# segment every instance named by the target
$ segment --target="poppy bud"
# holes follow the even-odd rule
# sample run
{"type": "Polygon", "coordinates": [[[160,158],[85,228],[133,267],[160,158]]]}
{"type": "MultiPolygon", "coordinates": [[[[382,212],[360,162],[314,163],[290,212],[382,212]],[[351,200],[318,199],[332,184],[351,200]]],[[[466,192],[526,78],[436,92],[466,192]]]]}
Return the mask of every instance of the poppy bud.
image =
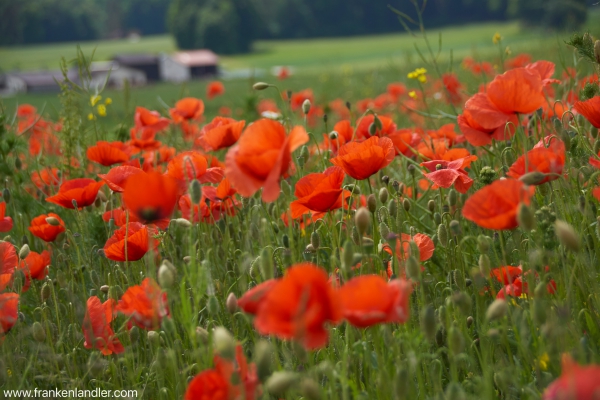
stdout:
{"type": "Polygon", "coordinates": [[[57,218],[53,217],[49,217],[45,218],[46,223],[47,223],[52,226],[59,226],[60,224],[59,220],[57,218]]]}
{"type": "Polygon", "coordinates": [[[404,198],[402,204],[405,211],[409,212],[411,207],[410,200],[409,202],[408,198],[404,198]]]}
{"type": "Polygon", "coordinates": [[[274,273],[272,259],[268,249],[264,248],[261,253],[259,260],[260,261],[259,265],[260,271],[264,280],[270,279],[274,277],[274,273]]]}
{"type": "Polygon", "coordinates": [[[442,220],[441,215],[439,212],[435,212],[434,215],[434,222],[439,225],[440,224],[442,220]]]}
{"type": "Polygon", "coordinates": [[[583,214],[585,212],[586,208],[586,200],[585,196],[581,195],[580,197],[579,195],[579,201],[578,203],[580,212],[583,214]]]}
{"type": "Polygon", "coordinates": [[[208,343],[209,336],[209,332],[205,329],[199,326],[197,326],[195,331],[196,335],[200,342],[204,344],[208,343]]]}
{"type": "Polygon", "coordinates": [[[102,285],[100,288],[100,290],[102,293],[107,294],[109,290],[109,286],[107,285],[102,285]]]}
{"type": "Polygon", "coordinates": [[[479,251],[482,253],[486,253],[489,251],[490,245],[490,238],[487,236],[483,235],[479,235],[477,239],[478,247],[479,251]]]}
{"type": "Polygon", "coordinates": [[[290,246],[289,237],[287,234],[283,234],[282,236],[282,240],[283,246],[287,249],[289,249],[290,246]]]}
{"type": "Polygon", "coordinates": [[[339,135],[337,131],[331,131],[329,134],[329,139],[333,141],[337,140],[339,135]]]}
{"type": "Polygon", "coordinates": [[[455,220],[452,220],[450,223],[450,231],[453,236],[459,236],[461,233],[461,229],[459,221],[455,220]]]}
{"type": "Polygon", "coordinates": [[[305,115],[307,115],[309,112],[311,107],[311,103],[309,99],[305,99],[303,103],[302,104],[302,110],[305,115]]]}
{"type": "Polygon", "coordinates": [[[390,180],[389,176],[385,175],[381,177],[382,182],[387,186],[388,185],[390,180]]]}
{"type": "Polygon", "coordinates": [[[229,313],[233,314],[238,311],[238,307],[237,298],[234,293],[229,293],[229,294],[226,301],[226,307],[229,313]]]}
{"type": "Polygon", "coordinates": [[[258,82],[254,84],[253,87],[254,90],[261,91],[266,89],[270,87],[271,85],[267,83],[263,82],[258,82]]]}
{"type": "Polygon", "coordinates": [[[235,340],[231,333],[227,329],[223,327],[216,327],[213,332],[213,342],[215,349],[216,353],[224,358],[233,360],[235,357],[236,345],[235,340]]]}
{"type": "Polygon", "coordinates": [[[10,202],[11,196],[10,190],[8,188],[4,188],[2,192],[2,196],[5,203],[6,202],[8,204],[10,202]]]}
{"type": "Polygon", "coordinates": [[[387,202],[389,195],[389,193],[386,187],[384,187],[380,189],[379,194],[379,201],[383,204],[385,204],[387,202]]]}
{"type": "Polygon", "coordinates": [[[173,284],[175,279],[173,270],[163,263],[159,268],[158,273],[158,282],[161,287],[161,288],[165,289],[170,288],[173,284]]]}
{"type": "Polygon", "coordinates": [[[381,237],[385,239],[388,238],[389,234],[390,234],[390,230],[386,223],[382,222],[381,222],[379,226],[379,232],[381,237]]]}
{"type": "Polygon", "coordinates": [[[433,200],[429,200],[427,206],[429,211],[433,213],[435,209],[435,201],[433,200]]]}
{"type": "Polygon", "coordinates": [[[191,181],[191,182],[188,189],[192,203],[197,205],[200,201],[202,197],[202,190],[200,182],[196,179],[195,179],[191,181]]]}
{"type": "Polygon", "coordinates": [[[421,278],[420,277],[421,270],[417,260],[414,256],[411,256],[407,259],[406,264],[406,271],[408,278],[417,281],[421,278]]]}
{"type": "Polygon", "coordinates": [[[207,304],[207,309],[211,315],[217,315],[220,309],[219,303],[217,299],[214,295],[210,295],[208,299],[207,304]]]}
{"type": "Polygon", "coordinates": [[[177,218],[173,220],[179,226],[184,228],[188,228],[192,227],[192,223],[188,220],[184,218],[177,218]]]}
{"type": "Polygon", "coordinates": [[[47,282],[45,282],[42,286],[41,290],[40,295],[42,302],[45,302],[51,295],[51,287],[49,283],[47,282]]]}
{"type": "Polygon", "coordinates": [[[372,213],[376,213],[375,212],[377,208],[377,201],[374,195],[375,194],[371,194],[367,197],[366,201],[368,210],[372,213]]]}
{"type": "MultiPolygon", "coordinates": [[[[394,382],[395,380],[395,389],[396,399],[400,400],[404,400],[409,398],[410,387],[409,386],[411,382],[409,370],[406,367],[402,366],[397,368],[395,377],[394,382]]],[[[402,365],[402,363],[398,363],[397,365],[402,365]]]]}
{"type": "Polygon", "coordinates": [[[345,272],[350,272],[350,270],[353,265],[354,253],[353,246],[351,241],[347,240],[344,244],[342,254],[342,268],[347,271],[345,272]]]}
{"type": "Polygon", "coordinates": [[[597,63],[600,64],[600,40],[596,40],[594,44],[594,52],[595,58],[597,63]]]}
{"type": "Polygon", "coordinates": [[[300,153],[300,159],[305,163],[308,161],[310,154],[307,146],[305,145],[304,144],[301,148],[300,153]]]}
{"type": "Polygon", "coordinates": [[[313,248],[313,249],[317,250],[320,246],[320,237],[317,231],[313,231],[311,235],[311,244],[313,248]]]}
{"type": "Polygon", "coordinates": [[[371,123],[368,128],[368,132],[370,136],[374,136],[375,135],[377,131],[377,127],[376,127],[375,123],[371,123]]]}
{"type": "Polygon", "coordinates": [[[267,377],[271,374],[272,357],[273,351],[271,344],[265,340],[261,340],[256,343],[254,352],[255,356],[254,361],[257,370],[257,374],[259,381],[264,382],[267,377]]]}
{"type": "Polygon", "coordinates": [[[148,330],[147,335],[148,340],[152,346],[157,347],[160,345],[160,336],[158,332],[154,331],[149,331],[148,330]]]}
{"type": "Polygon", "coordinates": [[[388,204],[388,208],[390,215],[395,216],[397,215],[398,208],[397,203],[398,202],[394,199],[392,199],[388,204]]]}
{"type": "Polygon", "coordinates": [[[464,350],[465,342],[464,338],[462,334],[458,328],[451,326],[448,335],[448,346],[451,352],[455,355],[459,354],[464,350]]]}
{"type": "Polygon", "coordinates": [[[491,269],[490,264],[490,260],[487,254],[482,254],[481,256],[480,254],[478,265],[479,265],[479,269],[482,275],[486,277],[489,276],[491,269]]]}
{"type": "Polygon", "coordinates": [[[422,311],[420,321],[421,328],[426,337],[431,341],[434,341],[435,335],[437,329],[437,325],[434,308],[430,305],[427,305],[422,311]]]}
{"type": "Polygon", "coordinates": [[[486,312],[486,318],[488,321],[492,321],[503,318],[507,314],[508,310],[508,304],[505,300],[499,299],[495,299],[488,308],[486,312]]]}
{"type": "Polygon", "coordinates": [[[455,206],[457,203],[458,196],[456,191],[455,189],[451,189],[448,194],[448,199],[447,197],[448,205],[451,207],[455,206]]]}
{"type": "Polygon", "coordinates": [[[36,322],[33,323],[32,328],[32,334],[34,339],[38,342],[44,342],[46,338],[46,333],[44,329],[40,323],[36,321],[36,322]]]}
{"type": "Polygon", "coordinates": [[[448,236],[446,228],[447,227],[443,224],[439,224],[437,231],[438,240],[442,246],[446,247],[448,243],[448,236]]]}
{"type": "Polygon", "coordinates": [[[579,236],[573,227],[566,222],[561,220],[555,220],[555,231],[558,238],[561,244],[570,251],[577,252],[580,250],[581,244],[579,236]]]}
{"type": "Polygon", "coordinates": [[[517,220],[520,227],[526,231],[531,231],[535,226],[535,220],[534,215],[530,207],[525,204],[526,203],[521,202],[518,207],[517,214],[517,220]]]}
{"type": "Polygon", "coordinates": [[[28,245],[29,244],[24,244],[21,248],[19,252],[19,258],[21,259],[25,259],[30,253],[30,249],[28,245]]]}
{"type": "Polygon", "coordinates": [[[541,183],[546,177],[547,176],[543,173],[538,171],[535,171],[524,174],[518,179],[527,185],[536,185],[541,183]]]}
{"type": "Polygon", "coordinates": [[[367,230],[371,222],[371,216],[368,209],[364,207],[358,209],[355,215],[355,225],[357,228],[359,236],[363,236],[367,230]]]}
{"type": "Polygon", "coordinates": [[[468,316],[466,322],[467,328],[470,328],[472,325],[474,321],[474,320],[472,316],[468,316]]]}
{"type": "Polygon", "coordinates": [[[288,371],[278,371],[273,373],[266,382],[265,386],[268,392],[275,396],[282,396],[297,382],[298,378],[298,374],[294,372],[288,371]]]}
{"type": "Polygon", "coordinates": [[[109,201],[108,200],[104,192],[100,191],[98,191],[96,200],[98,200],[104,203],[105,202],[109,201]]]}
{"type": "Polygon", "coordinates": [[[320,385],[311,378],[304,378],[300,384],[300,391],[303,397],[308,400],[317,400],[321,399],[322,395],[320,385]]]}
{"type": "Polygon", "coordinates": [[[413,176],[415,175],[416,169],[415,165],[413,164],[409,164],[407,168],[408,172],[413,176]]]}
{"type": "Polygon", "coordinates": [[[15,166],[17,170],[20,170],[22,167],[22,163],[21,159],[17,157],[15,160],[15,166]]]}

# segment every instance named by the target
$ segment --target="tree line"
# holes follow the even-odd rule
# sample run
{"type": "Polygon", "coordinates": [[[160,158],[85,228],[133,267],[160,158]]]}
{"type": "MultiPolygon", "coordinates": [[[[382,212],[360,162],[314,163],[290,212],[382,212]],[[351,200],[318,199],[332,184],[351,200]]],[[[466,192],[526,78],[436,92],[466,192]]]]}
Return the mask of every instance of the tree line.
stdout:
{"type": "MultiPolygon", "coordinates": [[[[180,48],[210,48],[218,53],[226,54],[249,51],[254,40],[360,35],[404,31],[393,8],[417,20],[417,14],[412,0],[153,0],[0,0],[0,45],[12,45],[47,42],[75,41],[122,37],[129,32],[137,31],[145,35],[172,32],[180,48]]],[[[474,22],[519,19],[526,25],[552,29],[570,30],[579,28],[586,20],[588,9],[595,0],[428,0],[422,11],[423,20],[428,28],[474,22]]],[[[415,0],[421,6],[424,0],[415,0]]]]}

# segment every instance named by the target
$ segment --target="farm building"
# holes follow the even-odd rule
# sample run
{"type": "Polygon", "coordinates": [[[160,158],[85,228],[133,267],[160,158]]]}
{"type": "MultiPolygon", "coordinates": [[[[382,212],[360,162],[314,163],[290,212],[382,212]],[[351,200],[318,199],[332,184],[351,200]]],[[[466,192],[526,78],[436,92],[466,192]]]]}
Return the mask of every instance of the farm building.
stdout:
{"type": "Polygon", "coordinates": [[[125,81],[128,81],[131,86],[144,86],[147,82],[147,75],[142,71],[124,66],[114,61],[109,61],[107,62],[93,62],[90,69],[92,77],[90,84],[91,87],[101,87],[106,83],[106,87],[119,88],[123,88],[125,85],[125,81]]]}
{"type": "Polygon", "coordinates": [[[128,54],[124,55],[118,55],[113,57],[113,61],[117,63],[121,66],[142,71],[145,73],[147,82],[156,82],[161,80],[159,57],[155,55],[147,54],[128,54]]]}
{"type": "Polygon", "coordinates": [[[195,50],[182,52],[178,52],[172,55],[172,59],[188,68],[192,79],[218,76],[218,57],[214,52],[204,49],[200,50],[195,50]]]}

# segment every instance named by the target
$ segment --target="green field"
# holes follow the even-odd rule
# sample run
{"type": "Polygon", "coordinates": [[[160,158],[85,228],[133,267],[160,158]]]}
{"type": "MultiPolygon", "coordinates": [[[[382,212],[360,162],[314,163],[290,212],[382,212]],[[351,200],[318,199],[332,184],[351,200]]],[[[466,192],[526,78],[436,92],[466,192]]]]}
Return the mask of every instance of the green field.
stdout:
{"type": "MultiPolygon", "coordinates": [[[[424,52],[428,51],[423,37],[403,33],[386,35],[302,40],[260,41],[255,44],[255,52],[250,54],[221,57],[221,66],[226,70],[254,69],[258,75],[249,79],[235,79],[226,83],[227,92],[222,102],[243,108],[247,106],[248,98],[240,97],[240,92],[252,97],[251,84],[256,80],[275,80],[269,74],[271,66],[288,65],[294,67],[295,75],[280,85],[282,89],[299,90],[310,86],[324,102],[337,97],[354,100],[379,94],[389,82],[403,79],[407,71],[424,65],[415,47],[424,52]]],[[[440,34],[443,39],[438,59],[444,70],[453,69],[458,71],[461,60],[467,56],[483,59],[499,58],[499,47],[493,44],[491,38],[498,31],[503,37],[502,46],[508,46],[514,55],[524,52],[529,53],[535,58],[550,58],[559,64],[573,65],[573,58],[564,42],[568,34],[542,34],[538,31],[522,30],[516,22],[473,24],[461,27],[451,27],[427,33],[434,52],[438,52],[440,34]]],[[[132,113],[127,104],[134,104],[158,109],[165,104],[172,104],[183,95],[204,97],[206,82],[194,81],[179,85],[164,83],[133,89],[126,101],[122,92],[108,90],[104,93],[115,100],[114,113],[107,118],[110,123],[132,113]]],[[[16,48],[0,48],[0,70],[23,69],[58,68],[60,58],[73,59],[76,55],[77,43],[63,43],[54,45],[25,46],[16,48]]],[[[171,52],[177,49],[170,35],[143,37],[137,44],[126,40],[90,42],[80,44],[82,51],[89,56],[94,54],[94,60],[108,60],[115,54],[137,52],[171,52]]],[[[16,104],[31,103],[39,108],[44,107],[50,115],[57,116],[60,105],[56,93],[20,94],[1,101],[11,110],[16,104]]],[[[590,22],[589,29],[599,29],[590,22]]],[[[209,110],[218,106],[208,104],[209,110]]],[[[595,13],[588,20],[594,20],[595,13]]]]}

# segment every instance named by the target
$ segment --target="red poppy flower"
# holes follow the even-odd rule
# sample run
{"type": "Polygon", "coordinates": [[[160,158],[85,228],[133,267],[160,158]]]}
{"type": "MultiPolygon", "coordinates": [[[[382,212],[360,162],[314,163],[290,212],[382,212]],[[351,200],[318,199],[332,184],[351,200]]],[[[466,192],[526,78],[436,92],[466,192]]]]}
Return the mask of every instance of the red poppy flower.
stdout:
{"type": "Polygon", "coordinates": [[[65,227],[64,222],[57,214],[53,213],[44,214],[34,218],[31,222],[31,226],[28,228],[33,235],[47,242],[53,242],[57,237],[61,233],[65,231],[65,227]],[[49,218],[56,218],[58,225],[48,223],[47,220],[49,218]]]}
{"type": "Polygon", "coordinates": [[[112,330],[111,323],[115,316],[116,300],[110,299],[103,303],[97,296],[92,296],[87,301],[87,308],[82,327],[85,339],[84,346],[87,350],[95,348],[101,351],[102,355],[119,354],[124,352],[124,348],[112,330]]]}
{"type": "Polygon", "coordinates": [[[75,207],[82,208],[93,204],[100,188],[105,182],[96,182],[95,180],[87,178],[80,178],[66,181],[62,183],[57,194],[53,196],[46,198],[46,201],[59,205],[65,208],[74,209],[75,207]],[[74,200],[77,205],[74,205],[74,200]]]}
{"type": "Polygon", "coordinates": [[[4,241],[0,241],[0,274],[8,274],[12,275],[18,263],[18,259],[16,251],[14,246],[9,242],[4,241]]]}
{"type": "Polygon", "coordinates": [[[543,92],[542,80],[539,73],[523,68],[517,68],[508,71],[501,75],[496,76],[492,82],[488,85],[487,91],[487,95],[491,102],[502,112],[509,114],[517,113],[526,114],[532,113],[543,106],[546,101],[543,92]]]}
{"type": "Polygon", "coordinates": [[[202,372],[195,377],[189,384],[184,399],[187,400],[205,399],[220,400],[254,400],[260,393],[258,387],[259,383],[255,364],[248,364],[243,352],[241,345],[237,344],[236,349],[235,360],[224,359],[218,355],[214,356],[215,369],[210,369],[202,372]]]}
{"type": "Polygon", "coordinates": [[[123,186],[123,201],[125,205],[130,211],[134,213],[139,220],[145,222],[150,222],[169,217],[174,210],[178,195],[179,187],[178,182],[169,176],[163,175],[157,172],[150,172],[131,175],[125,182],[123,186]]]}
{"type": "Polygon", "coordinates": [[[158,242],[152,236],[158,232],[152,227],[148,227],[138,222],[130,222],[129,224],[118,229],[114,233],[106,242],[104,248],[104,252],[107,258],[114,261],[136,261],[142,258],[150,248],[157,248],[158,242]]]}
{"type": "Polygon", "coordinates": [[[155,150],[159,148],[161,144],[161,142],[155,139],[156,132],[151,129],[135,128],[135,127],[130,130],[130,136],[131,140],[127,144],[139,150],[155,150]]]}
{"type": "Polygon", "coordinates": [[[328,282],[328,277],[325,271],[309,263],[302,263],[289,268],[285,276],[279,280],[268,292],[259,307],[254,323],[258,332],[265,335],[270,334],[283,339],[297,339],[305,348],[314,349],[326,346],[328,339],[328,333],[324,326],[328,322],[337,323],[342,318],[338,297],[333,288],[328,282]]]}
{"type": "Polygon", "coordinates": [[[490,100],[486,94],[482,93],[478,93],[466,101],[463,114],[458,116],[457,122],[466,140],[473,146],[484,146],[490,144],[493,139],[500,141],[508,140],[514,135],[518,119],[516,115],[500,111],[490,100]]]}
{"type": "Polygon", "coordinates": [[[160,327],[162,319],[169,316],[169,312],[166,293],[162,291],[156,282],[150,278],[145,278],[140,285],[133,286],[128,288],[119,301],[115,310],[131,317],[130,324],[132,323],[142,329],[152,330],[156,330],[160,327]]]}
{"type": "Polygon", "coordinates": [[[35,186],[45,194],[48,195],[50,191],[49,189],[54,189],[54,187],[58,187],[60,183],[59,170],[54,167],[47,167],[37,171],[33,171],[31,175],[31,179],[35,186]]]}
{"type": "Polygon", "coordinates": [[[539,74],[542,81],[543,86],[545,87],[551,84],[556,83],[560,83],[560,80],[554,79],[552,77],[555,72],[555,64],[549,61],[544,60],[540,60],[534,63],[526,65],[525,68],[533,72],[534,71],[539,74]]]}
{"type": "Polygon", "coordinates": [[[578,113],[582,115],[596,128],[600,129],[600,96],[597,96],[585,101],[578,101],[574,104],[574,108],[578,113]]]}
{"type": "Polygon", "coordinates": [[[462,86],[455,73],[444,73],[442,76],[442,81],[444,86],[446,90],[446,97],[447,101],[451,104],[456,105],[460,104],[462,100],[462,96],[460,92],[462,86]]]}
{"type": "Polygon", "coordinates": [[[230,147],[237,142],[245,125],[245,121],[237,121],[231,118],[217,116],[208,124],[204,126],[200,132],[200,136],[196,139],[195,144],[196,146],[200,146],[206,151],[216,151],[221,149],[230,147]]]}
{"type": "Polygon", "coordinates": [[[359,327],[366,327],[381,323],[405,323],[409,316],[409,298],[412,291],[412,285],[409,281],[395,279],[389,282],[378,275],[363,275],[350,280],[339,289],[338,293],[344,318],[353,325],[359,327]]]}
{"type": "Polygon", "coordinates": [[[393,101],[398,101],[399,98],[408,92],[407,88],[406,87],[403,83],[391,83],[387,85],[386,92],[395,100],[393,101]]]}
{"type": "Polygon", "coordinates": [[[156,133],[163,130],[169,126],[170,122],[167,118],[163,118],[157,111],[151,111],[145,108],[141,107],[136,107],[136,111],[134,116],[135,128],[148,132],[156,133]]]}
{"type": "Polygon", "coordinates": [[[331,150],[335,155],[339,148],[353,139],[354,129],[351,125],[350,120],[342,120],[337,122],[334,126],[333,131],[337,132],[337,138],[333,139],[329,139],[329,134],[324,134],[323,149],[327,149],[331,150]]]}
{"type": "Polygon", "coordinates": [[[186,400],[210,399],[211,400],[229,400],[229,382],[219,372],[213,369],[209,369],[200,373],[193,378],[188,385],[184,398],[186,400]]]}
{"type": "Polygon", "coordinates": [[[506,69],[512,69],[524,67],[531,62],[532,58],[530,54],[523,53],[505,61],[505,65],[506,69]]]}
{"type": "Polygon", "coordinates": [[[260,306],[263,302],[267,295],[272,289],[276,284],[279,281],[275,279],[270,279],[266,281],[259,284],[246,292],[243,296],[239,298],[237,304],[244,312],[255,315],[258,311],[260,306]]]}
{"type": "Polygon", "coordinates": [[[477,160],[477,156],[468,156],[468,157],[455,160],[450,162],[442,160],[435,160],[426,162],[420,164],[432,172],[423,175],[438,186],[444,188],[450,188],[453,184],[458,193],[466,193],[473,184],[473,179],[470,178],[464,168],[468,168],[471,162],[477,160]]]}
{"type": "Polygon", "coordinates": [[[509,169],[507,176],[518,179],[527,173],[537,171],[548,175],[541,181],[537,185],[558,179],[562,173],[565,163],[565,145],[561,140],[554,136],[550,136],[540,141],[532,150],[528,151],[526,156],[524,155],[518,158],[509,169]],[[547,142],[548,147],[544,146],[547,142]]]}
{"type": "Polygon", "coordinates": [[[378,137],[374,136],[360,143],[354,142],[348,143],[340,148],[337,157],[330,159],[333,164],[340,167],[349,175],[355,179],[362,180],[367,178],[389,165],[395,157],[395,151],[393,142],[388,137],[378,137]]]}
{"type": "Polygon", "coordinates": [[[10,231],[13,227],[13,221],[11,217],[7,216],[6,215],[6,203],[4,202],[0,202],[0,232],[6,232],[10,231]]]}
{"type": "Polygon", "coordinates": [[[12,328],[18,319],[18,315],[19,295],[15,293],[5,293],[0,295],[0,336],[7,334],[12,328]]]}
{"type": "Polygon", "coordinates": [[[523,272],[521,266],[516,267],[514,266],[500,266],[502,267],[495,268],[490,271],[490,275],[496,279],[499,282],[505,285],[508,285],[514,282],[517,278],[521,276],[523,272]]]}
{"type": "Polygon", "coordinates": [[[551,383],[546,389],[543,395],[543,400],[559,400],[563,399],[590,400],[594,399],[600,391],[600,366],[596,365],[581,366],[576,364],[574,360],[568,354],[564,354],[562,358],[562,372],[561,376],[551,383]]]}
{"type": "Polygon", "coordinates": [[[380,137],[387,136],[393,133],[397,130],[397,126],[392,119],[383,115],[378,115],[378,119],[381,121],[382,127],[380,128],[376,128],[375,133],[372,135],[369,132],[369,127],[373,124],[375,120],[375,116],[373,114],[369,114],[360,119],[356,129],[356,135],[358,138],[362,138],[366,139],[372,136],[379,136],[380,137]]]}
{"type": "Polygon", "coordinates": [[[107,174],[98,174],[98,177],[102,179],[108,186],[113,192],[122,192],[124,182],[131,176],[137,174],[145,172],[139,168],[133,166],[125,165],[111,168],[107,174]]]}
{"type": "Polygon", "coordinates": [[[188,97],[180,100],[175,103],[175,107],[170,110],[170,115],[174,122],[179,123],[183,121],[192,120],[198,120],[202,115],[204,111],[204,104],[202,100],[194,98],[188,97]]]}
{"type": "Polygon", "coordinates": [[[207,95],[208,99],[212,100],[214,97],[222,95],[225,91],[225,87],[224,87],[223,83],[222,83],[218,81],[212,81],[214,82],[210,82],[207,86],[207,95]]]}
{"type": "Polygon", "coordinates": [[[465,218],[484,228],[498,230],[504,230],[516,228],[519,225],[516,218],[518,205],[523,202],[528,206],[535,191],[535,187],[527,186],[522,181],[511,179],[498,180],[487,186],[481,189],[469,197],[463,206],[462,213],[465,218]]]}
{"type": "Polygon", "coordinates": [[[198,151],[187,151],[179,154],[168,163],[167,168],[167,175],[176,180],[185,188],[184,191],[192,180],[196,179],[201,183],[205,183],[209,182],[214,183],[220,182],[223,178],[223,169],[218,167],[208,168],[208,162],[206,157],[198,151]]]}
{"type": "Polygon", "coordinates": [[[284,66],[280,68],[279,69],[277,73],[277,77],[279,80],[283,80],[288,78],[291,74],[290,69],[287,67],[284,66]]]}
{"type": "Polygon", "coordinates": [[[13,275],[12,273],[0,273],[0,292],[4,291],[4,290],[8,285],[12,283],[13,275]]]}
{"type": "Polygon", "coordinates": [[[33,106],[29,104],[22,104],[17,107],[17,117],[22,118],[35,117],[37,112],[37,109],[33,106]]]}
{"type": "Polygon", "coordinates": [[[421,158],[431,160],[439,160],[452,161],[470,156],[470,152],[464,148],[449,148],[450,140],[443,138],[424,138],[416,147],[417,153],[421,158]]]}
{"type": "Polygon", "coordinates": [[[295,126],[287,137],[284,126],[278,122],[266,119],[261,119],[248,126],[236,145],[230,148],[226,156],[226,164],[225,173],[240,195],[247,197],[251,196],[262,187],[263,188],[262,199],[266,202],[273,202],[279,197],[280,189],[279,179],[286,175],[291,165],[291,153],[300,146],[308,141],[308,136],[303,127],[295,126]]]}
{"type": "Polygon", "coordinates": [[[312,89],[306,89],[292,94],[290,102],[291,108],[293,111],[300,110],[303,104],[307,100],[309,100],[311,104],[314,104],[314,97],[312,89]]]}
{"type": "Polygon", "coordinates": [[[42,280],[48,275],[48,267],[51,262],[51,254],[45,250],[41,253],[31,251],[25,259],[21,260],[19,267],[23,272],[25,274],[26,280],[23,286],[23,291],[27,291],[30,285],[30,279],[42,280]]]}
{"type": "Polygon", "coordinates": [[[89,160],[100,164],[104,166],[110,166],[128,161],[130,157],[124,150],[124,146],[122,142],[115,142],[111,143],[106,141],[98,141],[95,146],[92,146],[87,149],[87,156],[89,160]]]}
{"type": "Polygon", "coordinates": [[[296,184],[294,193],[298,200],[293,201],[290,205],[292,216],[295,219],[311,211],[319,213],[323,213],[343,207],[344,199],[352,194],[348,191],[342,189],[342,184],[345,177],[344,171],[339,167],[330,167],[323,173],[315,173],[309,174],[300,179],[296,184]]]}

